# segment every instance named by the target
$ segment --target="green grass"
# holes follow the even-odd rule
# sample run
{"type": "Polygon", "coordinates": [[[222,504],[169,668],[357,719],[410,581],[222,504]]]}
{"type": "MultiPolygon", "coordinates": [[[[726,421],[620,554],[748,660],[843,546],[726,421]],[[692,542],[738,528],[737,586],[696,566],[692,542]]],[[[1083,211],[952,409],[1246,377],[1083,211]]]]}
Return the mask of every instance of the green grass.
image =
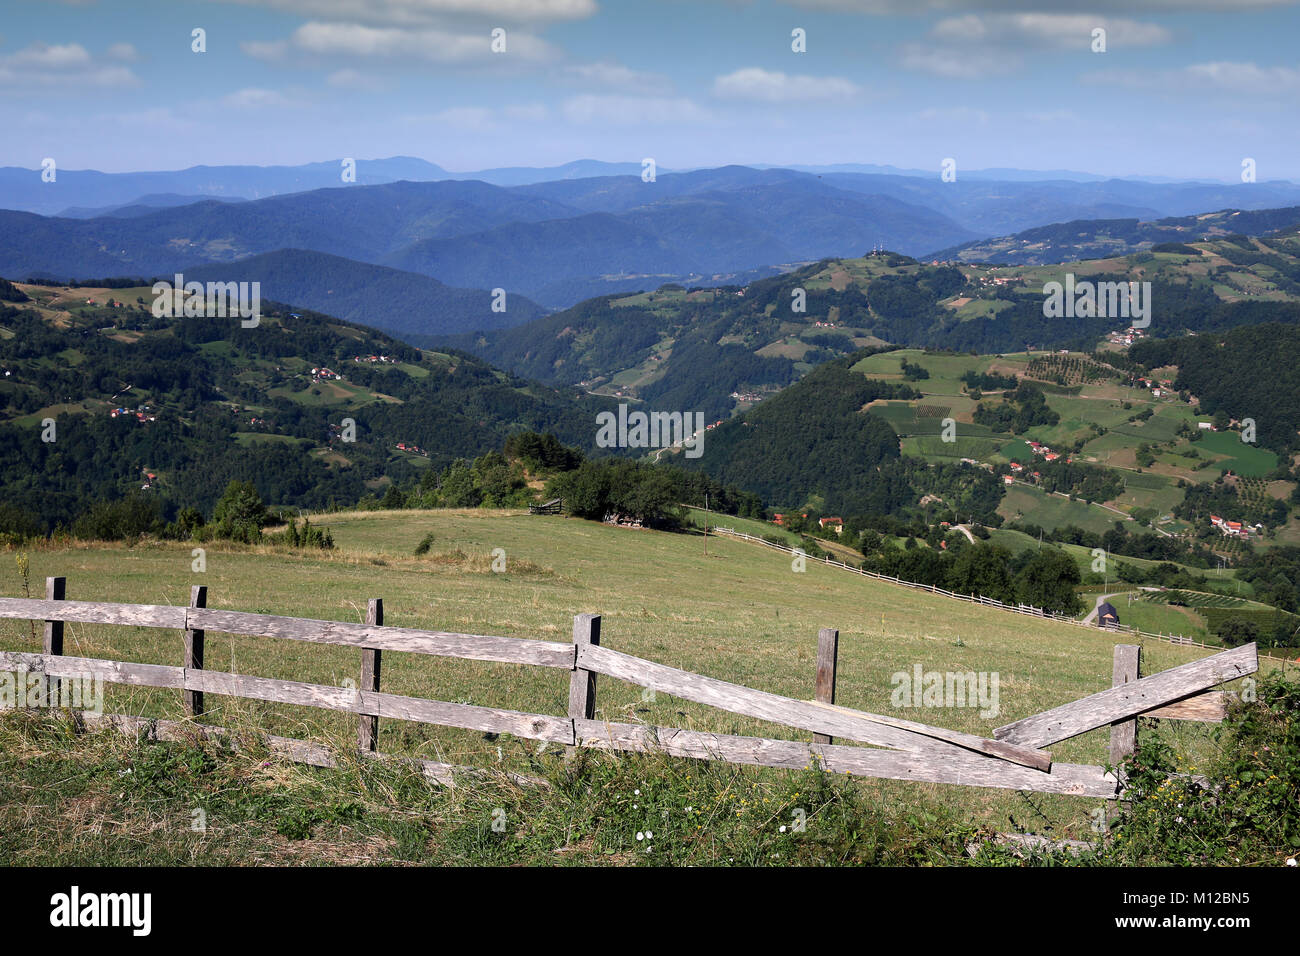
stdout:
{"type": "Polygon", "coordinates": [[[963,458],[968,458],[978,461],[988,460],[999,453],[1005,442],[999,438],[966,437],[960,434],[960,425],[959,433],[954,442],[946,442],[938,435],[910,437],[904,438],[901,443],[901,451],[905,454],[918,456],[930,460],[954,461],[963,458]]]}
{"type": "Polygon", "coordinates": [[[687,508],[687,519],[692,525],[703,528],[706,519],[710,528],[722,527],[758,537],[773,536],[783,539],[789,546],[797,546],[801,540],[800,536],[781,527],[768,522],[712,512],[705,513],[703,509],[687,508]]]}
{"type": "Polygon", "coordinates": [[[1180,635],[1205,643],[1208,639],[1208,632],[1203,618],[1194,612],[1158,603],[1149,603],[1144,599],[1130,604],[1124,603],[1115,605],[1122,623],[1150,633],[1180,635]]]}
{"type": "Polygon", "coordinates": [[[1207,451],[1228,457],[1215,463],[1215,474],[1226,469],[1247,477],[1261,477],[1277,467],[1277,456],[1273,453],[1241,441],[1238,432],[1216,432],[1206,434],[1195,445],[1203,452],[1207,451]]]}
{"type": "Polygon", "coordinates": [[[310,439],[298,438],[291,436],[260,432],[234,432],[235,443],[242,445],[248,445],[258,443],[277,443],[301,446],[310,446],[312,443],[310,439]]]}
{"type": "Polygon", "coordinates": [[[475,776],[459,775],[454,788],[433,785],[409,765],[350,760],[328,769],[289,764],[266,752],[252,735],[241,737],[239,750],[222,741],[150,743],[109,730],[79,734],[59,715],[0,714],[0,864],[28,866],[359,865],[698,866],[877,865],[970,865],[964,844],[978,835],[975,825],[925,794],[906,807],[884,793],[813,769],[776,774],[722,763],[704,764],[656,755],[581,753],[570,763],[559,750],[529,756],[531,775],[546,785],[521,785],[494,768],[475,776]]]}
{"type": "MultiPolygon", "coordinates": [[[[838,703],[986,735],[999,725],[1109,687],[1114,642],[1132,639],[987,609],[876,581],[810,561],[797,573],[787,555],[727,537],[710,538],[707,558],[699,536],[617,528],[574,519],[489,511],[443,512],[404,511],[319,515],[312,521],[330,527],[338,547],[335,553],[290,552],[271,548],[208,547],[206,573],[192,572],[191,544],[48,546],[30,552],[32,590],[48,575],[66,575],[69,599],[184,605],[195,582],[208,585],[209,607],[362,622],[368,597],[385,600],[385,624],[569,642],[573,614],[602,613],[602,645],[673,666],[803,700],[813,698],[818,628],[840,629],[838,703]],[[900,712],[891,706],[892,674],[921,663],[926,669],[999,672],[1002,713],[990,721],[969,708],[900,712]],[[500,546],[507,554],[506,573],[492,573],[490,552],[500,546]],[[411,552],[426,534],[434,535],[430,554],[418,559],[411,552]]],[[[559,716],[567,710],[568,674],[547,669],[391,653],[384,656],[384,691],[559,716]]],[[[208,668],[337,686],[359,677],[359,653],[349,648],[208,632],[208,668]]],[[[461,765],[535,771],[537,744],[474,732],[385,719],[380,722],[381,750],[461,765]]],[[[598,684],[597,713],[602,719],[805,740],[799,731],[660,695],[646,699],[640,688],[604,677],[598,684]]],[[[1004,791],[873,780],[856,783],[875,805],[930,812],[1001,829],[1014,828],[1010,815],[1023,812],[1023,796],[1004,791]]],[[[354,716],[208,694],[211,722],[330,742],[355,741],[354,716]]],[[[64,645],[68,654],[173,665],[181,662],[181,635],[175,631],[69,623],[64,645]]],[[[179,719],[180,695],[174,691],[108,685],[106,711],[179,719]]],[[[1086,835],[1094,801],[1053,795],[1038,801],[1060,832],[1086,835]]],[[[1104,762],[1108,735],[1099,730],[1052,747],[1055,759],[1083,763],[1104,762]]],[[[1197,650],[1156,643],[1145,648],[1144,667],[1149,674],[1201,656],[1197,650]]],[[[0,649],[38,651],[41,639],[24,621],[0,620],[0,649]]],[[[10,550],[0,571],[0,593],[20,597],[22,588],[10,550]]],[[[789,771],[744,770],[772,795],[781,791],[789,771]]],[[[1184,729],[1191,750],[1207,745],[1205,728],[1184,729]]],[[[125,832],[145,824],[124,811],[125,832]]],[[[682,775],[700,765],[677,760],[682,775]]],[[[317,825],[351,826],[330,816],[317,825]]]]}
{"type": "Polygon", "coordinates": [[[1009,520],[1018,520],[1037,525],[1049,531],[1067,525],[1076,525],[1088,531],[1103,533],[1111,529],[1116,521],[1124,521],[1121,516],[1102,508],[1076,500],[1048,494],[1033,486],[1018,483],[1007,488],[997,512],[1009,520]]]}

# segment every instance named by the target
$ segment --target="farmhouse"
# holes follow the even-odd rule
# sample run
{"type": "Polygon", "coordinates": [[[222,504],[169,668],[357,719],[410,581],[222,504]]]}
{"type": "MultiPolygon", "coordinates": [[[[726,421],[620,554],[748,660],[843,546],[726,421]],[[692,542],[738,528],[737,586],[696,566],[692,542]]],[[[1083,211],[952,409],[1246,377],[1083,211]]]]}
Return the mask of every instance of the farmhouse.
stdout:
{"type": "Polygon", "coordinates": [[[819,519],[819,527],[824,529],[829,526],[833,528],[837,534],[842,534],[843,530],[843,520],[839,517],[827,517],[819,519]]]}

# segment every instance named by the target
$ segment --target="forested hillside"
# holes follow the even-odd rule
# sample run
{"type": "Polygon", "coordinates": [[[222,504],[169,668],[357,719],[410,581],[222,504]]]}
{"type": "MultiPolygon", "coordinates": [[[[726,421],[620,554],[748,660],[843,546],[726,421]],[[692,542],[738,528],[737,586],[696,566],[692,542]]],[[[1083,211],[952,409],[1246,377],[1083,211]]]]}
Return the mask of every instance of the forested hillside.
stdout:
{"type": "Polygon", "coordinates": [[[1178,365],[1175,388],[1188,390],[1198,398],[1202,408],[1207,414],[1223,413],[1231,419],[1255,419],[1258,443],[1282,451],[1295,451],[1300,443],[1300,325],[1269,322],[1232,329],[1226,332],[1136,343],[1130,351],[1130,358],[1149,367],[1178,365]]]}
{"type": "Polygon", "coordinates": [[[1071,275],[1090,282],[1149,282],[1149,335],[1167,337],[1190,332],[1217,332],[1265,321],[1300,323],[1300,242],[1290,230],[1264,240],[1237,236],[1112,258],[1034,267],[927,264],[892,252],[824,261],[740,287],[699,288],[670,284],[636,294],[600,297],[517,327],[442,339],[519,374],[556,384],[578,384],[601,393],[643,399],[659,407],[699,411],[717,420],[807,373],[818,363],[881,343],[987,354],[1062,348],[1091,351],[1106,334],[1126,327],[1132,319],[1107,315],[1045,316],[1045,286],[1071,275]]]}
{"type": "Polygon", "coordinates": [[[1292,206],[1278,209],[1250,210],[1230,209],[1204,214],[1161,218],[1154,220],[1099,218],[1070,221],[1035,227],[1009,236],[976,240],[934,253],[931,258],[969,262],[989,262],[1036,265],[1131,254],[1143,251],[1174,251],[1160,247],[1236,235],[1262,236],[1300,224],[1300,207],[1292,206]]]}
{"type": "Polygon", "coordinates": [[[582,448],[591,448],[595,411],[609,403],[555,391],[505,374],[462,352],[422,352],[387,336],[322,314],[264,302],[261,323],[252,329],[231,318],[155,318],[148,309],[149,289],[75,289],[5,284],[0,287],[0,480],[5,502],[0,530],[46,531],[60,523],[67,525],[101,498],[146,497],[167,517],[186,506],[208,511],[232,478],[250,482],[268,503],[314,507],[350,503],[378,488],[498,447],[514,429],[549,431],[582,448]]]}
{"type": "Polygon", "coordinates": [[[185,270],[187,281],[259,281],[264,294],[279,301],[289,302],[399,336],[415,344],[424,337],[519,325],[544,315],[546,310],[519,294],[506,294],[498,310],[493,310],[493,296],[489,290],[448,286],[427,276],[301,249],[286,249],[251,257],[233,263],[211,264],[185,270]]]}

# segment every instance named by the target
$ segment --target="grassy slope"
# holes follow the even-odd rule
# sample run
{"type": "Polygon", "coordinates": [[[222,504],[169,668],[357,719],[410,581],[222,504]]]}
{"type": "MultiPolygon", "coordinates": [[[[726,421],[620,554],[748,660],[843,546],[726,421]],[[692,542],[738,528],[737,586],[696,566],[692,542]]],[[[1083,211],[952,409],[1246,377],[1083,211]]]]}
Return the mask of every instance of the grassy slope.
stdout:
{"type": "MultiPolygon", "coordinates": [[[[288,554],[262,550],[208,550],[205,574],[192,573],[190,548],[171,545],[53,549],[31,554],[33,582],[53,573],[67,575],[69,599],[185,604],[192,582],[209,585],[209,606],[343,620],[361,621],[367,597],[383,597],[388,624],[567,641],[573,613],[603,613],[602,644],[653,660],[798,698],[812,698],[817,628],[834,625],[841,633],[838,701],[845,704],[987,735],[998,725],[1108,687],[1115,636],[973,607],[809,563],[805,573],[794,573],[786,556],[745,542],[714,538],[705,559],[698,537],[614,528],[571,519],[492,512],[379,512],[323,516],[340,547],[334,555],[288,554]],[[1002,713],[983,720],[973,708],[899,711],[890,707],[891,675],[919,663],[926,669],[999,672],[1002,713]],[[432,556],[415,560],[409,553],[428,530],[436,536],[432,556]],[[491,573],[489,553],[499,546],[507,553],[507,573],[491,573]]],[[[562,715],[567,703],[567,675],[539,669],[391,654],[384,658],[385,691],[562,715]]],[[[211,668],[337,685],[358,675],[357,654],[340,648],[210,634],[206,661],[211,668]]],[[[597,698],[603,717],[734,733],[801,738],[797,731],[671,699],[642,700],[641,689],[603,678],[597,698]]],[[[381,749],[470,765],[528,767],[536,743],[486,739],[480,733],[383,721],[381,749]]],[[[313,710],[209,696],[214,722],[248,724],[290,735],[349,741],[355,732],[352,718],[313,710]]],[[[180,634],[142,629],[68,625],[67,653],[171,664],[180,662],[180,634]]],[[[997,791],[873,781],[860,785],[890,799],[944,806],[968,819],[1006,827],[1024,797],[997,791]]],[[[179,694],[110,686],[107,710],[178,717],[179,694]]],[[[1107,735],[1095,732],[1052,748],[1057,760],[1103,762],[1107,735]]],[[[1155,643],[1144,648],[1144,670],[1154,672],[1200,656],[1196,650],[1155,643]]],[[[1088,800],[1048,798],[1052,819],[1066,828],[1087,828],[1088,800]]],[[[39,647],[24,622],[0,621],[0,647],[30,650],[39,647]]],[[[1207,745],[1203,727],[1174,727],[1192,751],[1207,745]]],[[[15,571],[8,572],[0,589],[10,596],[22,593],[15,571]]]]}

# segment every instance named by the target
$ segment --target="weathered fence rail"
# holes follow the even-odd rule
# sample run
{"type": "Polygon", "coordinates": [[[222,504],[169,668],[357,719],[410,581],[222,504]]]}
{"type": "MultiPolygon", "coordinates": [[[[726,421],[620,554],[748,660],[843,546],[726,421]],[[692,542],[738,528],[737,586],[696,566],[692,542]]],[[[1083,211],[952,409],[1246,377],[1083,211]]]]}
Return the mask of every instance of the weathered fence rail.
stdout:
{"type": "MultiPolygon", "coordinates": [[[[51,689],[63,678],[91,677],[118,684],[181,690],[188,717],[202,717],[207,693],[357,713],[359,751],[373,755],[377,752],[380,718],[422,722],[580,747],[630,751],[661,750],[673,755],[776,767],[801,768],[816,760],[827,770],[865,776],[1115,798],[1122,782],[1102,767],[1056,763],[1042,747],[1105,725],[1120,729],[1139,715],[1213,720],[1217,703],[1202,691],[1258,669],[1254,644],[1137,680],[1134,657],[1131,682],[1002,727],[989,738],[834,705],[838,632],[826,628],[818,635],[817,700],[802,701],[685,671],[601,646],[599,615],[575,616],[571,643],[384,626],[382,601],[370,600],[365,624],[208,609],[206,588],[193,589],[190,607],[64,601],[64,578],[47,580],[47,600],[0,598],[0,618],[42,620],[47,626],[42,653],[0,651],[0,671],[35,673],[51,689]],[[567,716],[532,713],[384,693],[380,689],[383,651],[545,667],[571,673],[567,716]],[[209,631],[356,647],[360,652],[360,684],[349,688],[204,669],[203,646],[209,631]],[[813,733],[813,743],[604,721],[595,717],[598,674],[729,712],[813,733]],[[137,663],[63,655],[62,631],[64,622],[171,628],[184,633],[183,666],[137,663]],[[836,737],[871,746],[833,744],[836,737]]],[[[293,755],[296,746],[319,762],[317,745],[278,738],[280,751],[293,755]]],[[[59,696],[47,688],[45,703],[56,706],[59,696]]]]}
{"type": "MultiPolygon", "coordinates": [[[[1218,650],[1219,646],[1201,643],[1181,635],[1170,635],[1147,632],[1122,624],[1108,625],[1103,629],[1075,618],[1025,604],[1014,604],[979,595],[968,595],[859,568],[828,557],[821,559],[808,559],[873,579],[909,588],[1015,613],[1033,616],[1094,630],[1098,629],[1128,634],[1178,645],[1185,645],[1218,650]]],[[[708,532],[729,536],[756,543],[789,554],[794,554],[796,549],[726,527],[711,527],[708,532]]]]}

